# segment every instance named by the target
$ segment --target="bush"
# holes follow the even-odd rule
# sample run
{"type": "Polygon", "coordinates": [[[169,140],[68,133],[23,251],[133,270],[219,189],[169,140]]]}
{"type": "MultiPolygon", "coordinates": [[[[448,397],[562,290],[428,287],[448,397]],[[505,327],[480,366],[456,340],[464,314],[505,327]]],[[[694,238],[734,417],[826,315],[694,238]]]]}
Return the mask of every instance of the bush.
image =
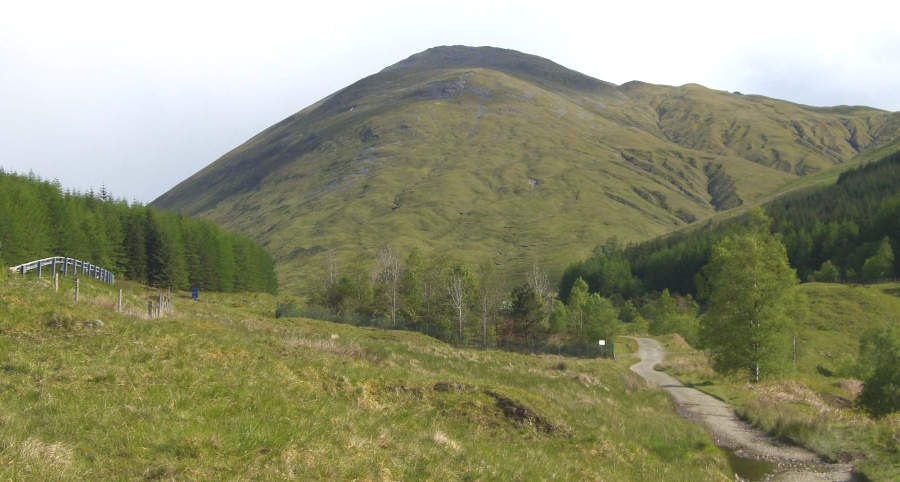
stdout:
{"type": "Polygon", "coordinates": [[[279,302],[276,307],[276,318],[281,318],[286,317],[291,318],[302,317],[302,307],[300,303],[292,300],[289,301],[279,302]]]}

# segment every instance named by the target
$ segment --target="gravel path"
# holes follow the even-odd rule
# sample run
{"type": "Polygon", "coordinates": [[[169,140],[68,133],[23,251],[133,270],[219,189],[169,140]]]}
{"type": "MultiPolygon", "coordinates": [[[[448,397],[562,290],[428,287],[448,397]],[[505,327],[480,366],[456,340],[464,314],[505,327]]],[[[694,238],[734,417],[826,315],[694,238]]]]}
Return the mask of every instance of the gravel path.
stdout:
{"type": "Polygon", "coordinates": [[[638,355],[641,361],[629,368],[648,382],[660,386],[670,394],[680,415],[690,420],[703,424],[711,434],[718,446],[730,449],[740,457],[761,459],[778,463],[778,468],[767,480],[788,482],[823,481],[843,482],[854,480],[850,465],[822,463],[817,455],[801,447],[782,444],[737,418],[731,406],[698,390],[686,387],[673,376],[654,370],[654,366],[663,361],[665,352],[661,344],[655,340],[644,338],[635,338],[639,345],[638,355]]]}

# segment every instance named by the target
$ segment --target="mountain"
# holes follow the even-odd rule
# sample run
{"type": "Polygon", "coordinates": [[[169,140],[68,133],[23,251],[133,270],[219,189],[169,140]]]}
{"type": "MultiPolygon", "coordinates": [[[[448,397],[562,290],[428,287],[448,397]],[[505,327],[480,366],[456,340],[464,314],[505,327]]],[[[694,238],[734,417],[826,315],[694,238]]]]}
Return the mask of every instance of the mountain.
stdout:
{"type": "Polygon", "coordinates": [[[491,259],[507,274],[518,274],[538,258],[556,274],[611,236],[627,241],[647,239],[771,193],[786,182],[840,165],[894,140],[900,133],[900,114],[864,107],[815,108],[760,96],[716,91],[695,84],[676,87],[630,82],[619,86],[584,75],[544,59],[506,49],[457,47],[433,47],[363,79],[273,125],[162,195],[151,205],[209,219],[256,239],[273,253],[283,287],[301,289],[321,274],[326,252],[331,251],[343,266],[360,257],[373,257],[379,245],[390,241],[402,251],[415,247],[442,252],[471,265],[491,259]]]}

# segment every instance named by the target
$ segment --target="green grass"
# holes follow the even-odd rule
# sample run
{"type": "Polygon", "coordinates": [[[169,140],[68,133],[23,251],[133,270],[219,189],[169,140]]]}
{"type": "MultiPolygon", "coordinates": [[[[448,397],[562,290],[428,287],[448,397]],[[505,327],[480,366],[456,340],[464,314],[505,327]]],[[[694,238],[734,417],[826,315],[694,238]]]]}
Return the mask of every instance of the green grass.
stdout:
{"type": "Polygon", "coordinates": [[[754,424],[779,437],[808,447],[827,460],[853,463],[856,471],[873,480],[897,480],[900,476],[900,418],[897,414],[881,419],[872,419],[858,409],[855,400],[862,383],[850,377],[859,349],[859,337],[868,329],[900,322],[900,283],[853,287],[839,284],[807,283],[799,288],[809,301],[809,317],[799,327],[797,342],[797,375],[792,379],[751,384],[721,377],[711,370],[703,354],[677,343],[668,343],[669,354],[662,368],[690,385],[734,405],[738,414],[754,424]]]}
{"type": "Polygon", "coordinates": [[[56,295],[46,281],[14,278],[0,283],[0,479],[27,480],[548,480],[729,480],[726,459],[700,427],[679,419],[664,392],[648,386],[618,362],[457,349],[416,333],[372,330],[302,319],[274,319],[275,299],[269,296],[204,294],[198,303],[179,293],[174,313],[161,319],[146,317],[146,300],[157,293],[125,284],[126,313],[114,313],[115,294],[107,286],[82,282],[82,301],[75,305],[68,284],[56,295]]]}
{"type": "Polygon", "coordinates": [[[282,288],[297,293],[315,286],[329,249],[342,266],[373,260],[380,244],[391,241],[403,253],[413,248],[444,253],[472,267],[493,259],[508,278],[518,277],[539,258],[557,279],[567,264],[586,258],[593,247],[616,235],[625,242],[649,239],[685,225],[689,216],[701,221],[713,214],[705,166],[721,164],[745,203],[756,202],[799,175],[816,175],[859,156],[848,140],[852,138],[862,152],[882,146],[900,131],[890,114],[870,109],[840,110],[814,109],[760,96],[741,96],[692,85],[677,87],[632,83],[617,87],[584,76],[547,61],[510,51],[456,47],[429,51],[354,84],[262,132],[155,201],[153,205],[207,218],[260,241],[274,255],[282,288]]]}

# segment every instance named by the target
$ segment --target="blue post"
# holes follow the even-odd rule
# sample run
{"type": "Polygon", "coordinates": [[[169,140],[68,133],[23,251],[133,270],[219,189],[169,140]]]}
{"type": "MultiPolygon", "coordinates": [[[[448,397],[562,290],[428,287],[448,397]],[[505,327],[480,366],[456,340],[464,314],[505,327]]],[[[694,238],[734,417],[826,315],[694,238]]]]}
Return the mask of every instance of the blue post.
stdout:
{"type": "Polygon", "coordinates": [[[37,270],[38,278],[41,278],[42,276],[42,263],[39,259],[39,261],[37,261],[37,270]]]}
{"type": "Polygon", "coordinates": [[[56,267],[57,260],[56,262],[56,257],[53,257],[51,263],[51,271],[54,277],[57,270],[57,265],[56,267]]]}

